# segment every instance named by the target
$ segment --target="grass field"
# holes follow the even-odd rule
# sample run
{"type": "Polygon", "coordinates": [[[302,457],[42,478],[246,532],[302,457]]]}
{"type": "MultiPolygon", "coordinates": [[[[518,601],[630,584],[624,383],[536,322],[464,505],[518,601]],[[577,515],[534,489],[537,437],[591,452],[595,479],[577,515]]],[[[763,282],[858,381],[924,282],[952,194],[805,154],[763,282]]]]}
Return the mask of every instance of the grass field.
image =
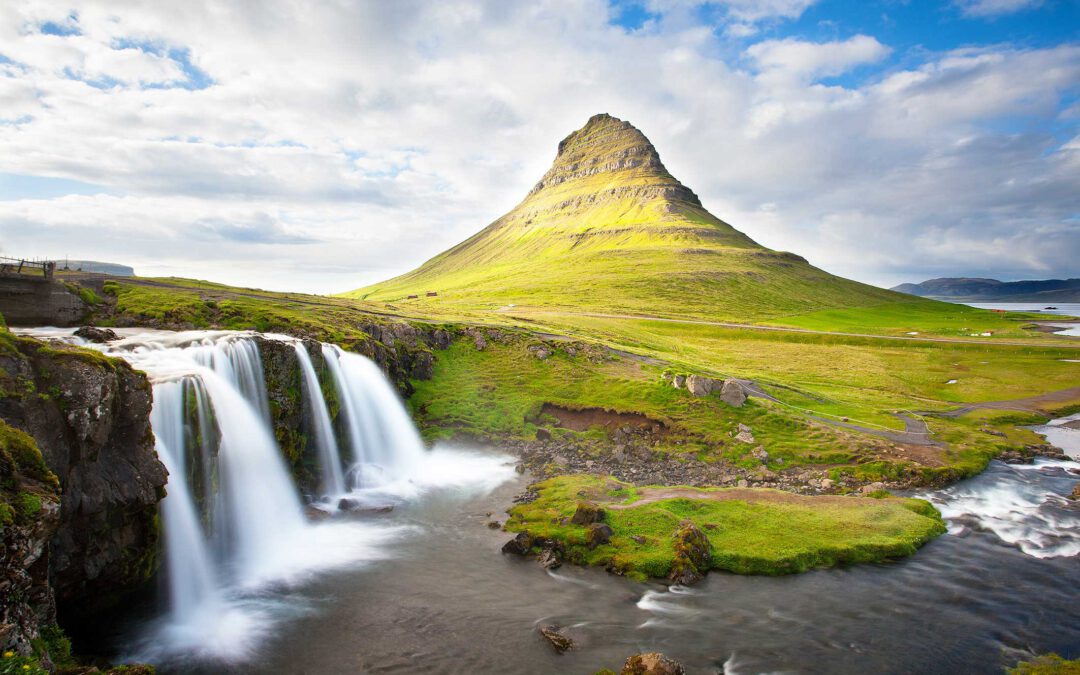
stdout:
{"type": "Polygon", "coordinates": [[[926,501],[900,498],[804,497],[772,490],[665,488],[640,488],[608,478],[580,475],[555,477],[534,486],[540,496],[533,502],[513,507],[506,529],[561,542],[570,561],[606,567],[635,578],[667,577],[677,557],[675,534],[683,521],[690,521],[707,537],[711,552],[711,568],[735,573],[776,575],[801,572],[812,568],[886,560],[913,554],[921,544],[946,531],[938,512],[926,501]],[[604,509],[603,521],[613,530],[610,543],[590,548],[587,541],[587,528],[571,520],[583,499],[604,509]],[[651,493],[679,495],[652,500],[642,499],[651,493]]]}
{"type": "MultiPolygon", "coordinates": [[[[896,475],[905,470],[958,477],[979,471],[993,454],[1040,441],[1032,433],[1017,429],[1008,415],[973,413],[957,419],[928,418],[934,437],[949,444],[922,466],[888,453],[893,444],[874,436],[824,423],[843,419],[869,429],[901,431],[903,425],[895,411],[946,411],[961,404],[1035,396],[1079,385],[1080,364],[1066,362],[1078,352],[1060,345],[1063,339],[1035,334],[1029,346],[898,340],[718,327],[699,323],[593,317],[547,312],[522,319],[511,313],[493,313],[494,325],[511,337],[480,351],[466,337],[437,355],[434,379],[416,382],[410,405],[429,439],[461,435],[491,439],[534,437],[538,413],[545,402],[572,408],[595,407],[624,412],[638,412],[668,424],[675,431],[659,450],[750,467],[749,449],[729,442],[735,424],[748,423],[771,456],[770,469],[811,465],[855,474],[866,481],[896,475]],[[713,397],[697,398],[671,387],[660,377],[663,370],[756,380],[777,402],[755,399],[742,410],[726,406],[713,397]],[[548,333],[571,337],[588,348],[574,358],[565,351],[565,341],[542,337],[548,333]],[[554,356],[539,361],[527,349],[546,340],[554,356]],[[640,355],[611,356],[601,345],[640,355]]],[[[139,283],[117,280],[107,284],[119,316],[128,321],[292,332],[346,344],[361,336],[361,324],[389,320],[393,311],[382,304],[298,294],[282,294],[171,279],[139,283]]],[[[482,325],[482,315],[467,318],[430,317],[449,326],[482,325]]],[[[1058,400],[1048,411],[1080,402],[1058,400]]]]}

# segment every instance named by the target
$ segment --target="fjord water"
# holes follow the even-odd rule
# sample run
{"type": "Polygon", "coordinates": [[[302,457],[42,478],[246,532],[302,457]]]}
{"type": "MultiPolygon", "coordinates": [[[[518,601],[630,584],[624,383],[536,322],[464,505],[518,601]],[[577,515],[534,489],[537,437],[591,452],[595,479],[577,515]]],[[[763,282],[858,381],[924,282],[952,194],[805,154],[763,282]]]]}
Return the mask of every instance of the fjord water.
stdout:
{"type": "MultiPolygon", "coordinates": [[[[392,388],[372,363],[328,345],[321,348],[344,414],[339,448],[349,497],[368,505],[396,504],[391,513],[342,513],[314,525],[302,519],[299,498],[271,436],[251,429],[266,429],[256,396],[265,392],[255,343],[244,333],[125,332],[125,339],[105,347],[150,373],[155,391],[153,422],[160,455],[170,470],[169,496],[162,503],[169,602],[155,619],[133,616],[130,634],[116,646],[121,656],[155,661],[163,672],[315,672],[586,673],[620,664],[630,653],[658,649],[685,662],[690,672],[993,673],[1031,652],[1055,651],[1075,658],[1080,644],[1080,610],[1074,599],[1080,580],[1080,513],[1064,499],[1080,477],[1077,461],[1011,466],[995,462],[983,474],[944,490],[922,494],[943,510],[950,531],[904,561],[772,578],[713,573],[693,589],[636,583],[596,569],[565,567],[546,573],[535,562],[498,553],[508,534],[486,527],[530,480],[514,473],[507,457],[443,448],[425,450],[392,388]],[[208,454],[204,430],[213,425],[220,433],[218,494],[200,503],[191,489],[199,479],[190,462],[197,454],[205,470],[208,454]],[[559,656],[535,633],[538,625],[560,624],[580,646],[559,656]]],[[[1058,421],[1039,429],[1074,457],[1080,456],[1076,433],[1058,421]]]]}

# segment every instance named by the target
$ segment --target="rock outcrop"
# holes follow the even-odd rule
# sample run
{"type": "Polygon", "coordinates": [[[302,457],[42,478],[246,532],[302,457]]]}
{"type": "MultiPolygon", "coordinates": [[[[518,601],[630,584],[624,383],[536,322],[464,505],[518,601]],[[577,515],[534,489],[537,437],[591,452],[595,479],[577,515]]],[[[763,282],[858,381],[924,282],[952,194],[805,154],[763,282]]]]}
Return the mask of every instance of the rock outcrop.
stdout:
{"type": "Polygon", "coordinates": [[[685,675],[685,670],[681,664],[658,652],[651,652],[636,655],[629,657],[624,665],[620,675],[685,675]]]}
{"type": "Polygon", "coordinates": [[[705,534],[690,520],[684,520],[673,535],[675,555],[675,559],[668,577],[673,584],[689,585],[702,579],[711,566],[711,545],[705,534]]]}
{"type": "Polygon", "coordinates": [[[159,529],[157,504],[164,495],[167,472],[157,457],[150,428],[151,388],[145,376],[125,363],[87,350],[50,345],[4,332],[0,337],[0,420],[32,437],[49,469],[57,477],[61,495],[57,525],[48,543],[49,579],[61,616],[84,617],[105,609],[148,580],[157,570],[159,529]]]}
{"type": "Polygon", "coordinates": [[[28,435],[0,421],[0,651],[12,651],[21,655],[29,655],[32,650],[32,642],[40,637],[41,629],[55,622],[54,596],[48,581],[49,543],[60,524],[59,486],[56,477],[48,469],[34,440],[28,435]]]}

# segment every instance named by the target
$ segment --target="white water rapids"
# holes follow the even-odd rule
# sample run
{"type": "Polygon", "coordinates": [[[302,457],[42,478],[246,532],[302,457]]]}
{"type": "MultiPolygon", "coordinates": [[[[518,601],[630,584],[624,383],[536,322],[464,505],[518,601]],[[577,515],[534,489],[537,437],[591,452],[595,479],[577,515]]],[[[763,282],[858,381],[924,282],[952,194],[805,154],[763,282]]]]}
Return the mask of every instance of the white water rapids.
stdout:
{"type": "MultiPolygon", "coordinates": [[[[38,337],[65,340],[121,357],[148,374],[155,390],[151,421],[158,453],[169,472],[168,494],[161,504],[169,606],[140,641],[131,659],[162,663],[174,658],[239,662],[251,658],[282,616],[308,611],[287,591],[318,573],[391,557],[390,542],[411,532],[408,527],[377,525],[347,515],[310,523],[273,433],[260,353],[252,333],[225,331],[174,332],[121,329],[122,339],[103,345],[87,344],[62,328],[22,331],[38,337]]],[[[304,431],[316,448],[322,480],[317,507],[332,513],[343,496],[358,505],[400,504],[433,489],[450,488],[470,494],[491,490],[515,475],[506,459],[445,448],[426,450],[394,388],[371,360],[326,344],[321,348],[331,380],[325,385],[337,392],[345,431],[338,439],[318,376],[304,344],[285,336],[265,336],[294,343],[301,375],[304,401],[314,428],[304,431]]]]}
{"type": "Polygon", "coordinates": [[[1070,557],[1080,555],[1080,506],[1067,497],[1080,474],[1080,431],[1065,425],[1080,418],[1079,414],[1053,420],[1032,429],[1046,438],[1049,443],[1063,450],[1070,459],[1064,461],[1038,459],[1032,464],[1013,465],[994,462],[983,474],[934,493],[922,495],[938,508],[947,522],[950,534],[963,536],[972,529],[991,532],[1006,544],[1014,546],[1026,554],[1038,558],[1070,557]]]}

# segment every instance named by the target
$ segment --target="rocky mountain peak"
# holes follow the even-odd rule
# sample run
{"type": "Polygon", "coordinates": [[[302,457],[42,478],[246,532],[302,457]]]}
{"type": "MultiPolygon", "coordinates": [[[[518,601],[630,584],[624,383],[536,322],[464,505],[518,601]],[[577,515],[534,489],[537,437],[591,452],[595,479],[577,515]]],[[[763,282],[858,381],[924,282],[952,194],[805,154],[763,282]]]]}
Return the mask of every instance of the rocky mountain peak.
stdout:
{"type": "Polygon", "coordinates": [[[560,142],[555,161],[550,169],[531,191],[530,196],[545,189],[601,173],[624,174],[619,178],[638,179],[643,177],[660,178],[674,185],[680,185],[666,170],[655,148],[645,135],[630,123],[605,113],[592,116],[584,127],[570,134],[560,142]]]}

